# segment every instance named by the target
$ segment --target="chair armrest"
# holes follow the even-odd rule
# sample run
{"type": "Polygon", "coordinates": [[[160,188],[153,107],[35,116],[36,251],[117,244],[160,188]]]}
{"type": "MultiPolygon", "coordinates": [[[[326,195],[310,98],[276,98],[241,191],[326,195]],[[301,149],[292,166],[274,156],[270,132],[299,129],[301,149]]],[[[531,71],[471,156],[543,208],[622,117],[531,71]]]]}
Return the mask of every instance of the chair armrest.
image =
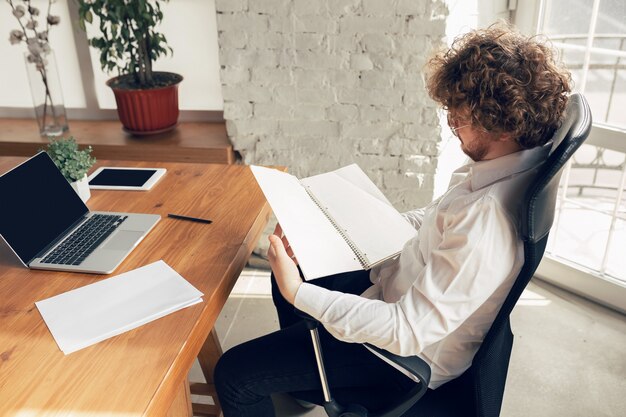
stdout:
{"type": "MultiPolygon", "coordinates": [[[[367,343],[364,343],[367,347],[394,363],[401,367],[416,377],[428,387],[431,375],[431,369],[427,363],[417,356],[413,356],[405,357],[397,355],[367,343]]],[[[306,313],[294,307],[294,312],[305,321],[309,329],[313,329],[318,327],[319,323],[318,321],[306,313]]]]}
{"type": "Polygon", "coordinates": [[[330,396],[330,391],[327,384],[323,361],[321,354],[321,348],[317,335],[317,329],[319,322],[307,314],[297,309],[294,309],[295,313],[303,319],[312,335],[315,335],[313,343],[316,348],[316,353],[319,349],[318,363],[322,384],[326,389],[324,408],[329,416],[339,416],[344,415],[378,417],[396,417],[402,415],[409,409],[426,393],[430,379],[430,366],[418,356],[400,356],[366,343],[365,346],[392,362],[416,377],[419,380],[411,390],[403,395],[395,405],[386,410],[376,413],[369,413],[359,405],[351,405],[347,407],[342,406],[330,396]],[[352,406],[355,412],[349,412],[352,406]]]}
{"type": "MultiPolygon", "coordinates": [[[[413,375],[420,381],[408,392],[392,407],[377,413],[357,412],[348,415],[367,415],[370,417],[396,417],[401,415],[413,406],[427,391],[431,375],[431,370],[428,364],[420,358],[416,356],[403,357],[371,345],[367,343],[364,345],[413,375]]],[[[341,406],[335,400],[331,399],[325,406],[327,412],[329,416],[339,416],[348,411],[348,408],[341,406]],[[328,410],[327,406],[331,406],[332,410],[328,410]]],[[[296,314],[303,318],[309,330],[316,333],[319,322],[307,314],[297,309],[294,309],[296,314]]],[[[322,384],[326,385],[325,375],[322,375],[322,384]]],[[[323,362],[321,366],[323,370],[323,362]]]]}
{"type": "Polygon", "coordinates": [[[397,355],[366,343],[365,345],[388,360],[399,366],[418,378],[420,382],[416,384],[413,388],[402,397],[397,404],[383,411],[368,414],[369,417],[397,417],[402,415],[414,405],[427,391],[431,375],[431,370],[429,365],[423,360],[417,356],[413,356],[405,357],[397,355]]]}
{"type": "Polygon", "coordinates": [[[372,350],[401,367],[416,377],[427,386],[430,383],[431,371],[430,367],[424,360],[417,356],[410,356],[406,357],[400,356],[366,343],[365,345],[372,350]]]}
{"type": "Polygon", "coordinates": [[[319,326],[320,322],[308,314],[294,307],[294,313],[298,316],[302,318],[306,325],[309,330],[313,330],[319,326]]]}

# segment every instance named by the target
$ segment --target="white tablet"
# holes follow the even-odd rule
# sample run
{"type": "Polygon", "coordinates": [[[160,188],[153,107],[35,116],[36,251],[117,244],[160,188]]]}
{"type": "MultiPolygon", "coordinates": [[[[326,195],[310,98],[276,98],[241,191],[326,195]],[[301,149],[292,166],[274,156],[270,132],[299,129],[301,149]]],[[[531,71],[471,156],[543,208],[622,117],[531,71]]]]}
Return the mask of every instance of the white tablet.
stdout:
{"type": "Polygon", "coordinates": [[[92,189],[131,190],[149,190],[163,175],[167,169],[160,168],[100,167],[88,177],[89,187],[92,189]]]}

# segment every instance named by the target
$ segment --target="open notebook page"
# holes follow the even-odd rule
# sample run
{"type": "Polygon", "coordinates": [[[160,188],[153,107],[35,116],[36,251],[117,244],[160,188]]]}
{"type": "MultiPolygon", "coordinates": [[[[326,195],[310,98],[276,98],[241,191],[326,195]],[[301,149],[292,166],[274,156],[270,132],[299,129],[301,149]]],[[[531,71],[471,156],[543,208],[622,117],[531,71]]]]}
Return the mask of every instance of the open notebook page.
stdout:
{"type": "Polygon", "coordinates": [[[306,279],[313,279],[338,273],[363,269],[352,251],[327,218],[311,198],[295,176],[273,169],[257,166],[251,166],[252,171],[283,230],[292,248],[306,279]]]}
{"type": "Polygon", "coordinates": [[[400,252],[405,243],[416,235],[416,231],[388,201],[385,197],[379,198],[382,194],[357,165],[350,165],[339,170],[303,179],[302,183],[310,187],[313,193],[349,237],[364,254],[371,266],[400,252]]]}
{"type": "Polygon", "coordinates": [[[393,206],[386,197],[357,164],[352,164],[333,171],[330,173],[337,175],[347,181],[376,198],[390,206],[393,206]]]}

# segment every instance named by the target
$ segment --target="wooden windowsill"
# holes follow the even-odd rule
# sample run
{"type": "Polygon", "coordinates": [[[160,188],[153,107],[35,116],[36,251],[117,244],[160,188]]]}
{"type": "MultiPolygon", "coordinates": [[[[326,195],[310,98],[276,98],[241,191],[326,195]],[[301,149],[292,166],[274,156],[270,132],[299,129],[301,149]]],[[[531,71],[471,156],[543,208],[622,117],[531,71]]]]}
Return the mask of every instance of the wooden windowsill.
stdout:
{"type": "MultiPolygon", "coordinates": [[[[62,135],[66,137],[73,136],[80,145],[92,145],[94,157],[100,159],[203,163],[216,163],[231,164],[235,162],[235,153],[226,133],[225,124],[221,122],[181,122],[173,131],[149,136],[133,136],[123,131],[120,121],[79,121],[69,120],[70,129],[62,135]]],[[[0,156],[32,156],[48,143],[48,139],[39,135],[37,122],[33,119],[0,118],[0,156]]]]}

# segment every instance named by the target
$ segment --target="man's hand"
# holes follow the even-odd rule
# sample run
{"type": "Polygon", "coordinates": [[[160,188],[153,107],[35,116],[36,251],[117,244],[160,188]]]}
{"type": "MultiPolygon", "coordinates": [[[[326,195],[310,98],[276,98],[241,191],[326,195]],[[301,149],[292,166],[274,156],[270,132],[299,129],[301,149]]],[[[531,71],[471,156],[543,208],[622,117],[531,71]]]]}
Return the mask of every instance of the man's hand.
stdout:
{"type": "Polygon", "coordinates": [[[283,233],[282,229],[279,223],[278,222],[273,233],[275,235],[280,238],[281,238],[283,245],[288,256],[293,260],[296,265],[298,265],[298,262],[287,238],[283,233]]]}
{"type": "Polygon", "coordinates": [[[286,300],[292,304],[294,304],[296,294],[300,285],[302,284],[297,265],[290,247],[285,245],[286,238],[281,239],[282,230],[278,224],[273,235],[269,236],[270,246],[268,253],[270,264],[281,293],[286,300]]]}

